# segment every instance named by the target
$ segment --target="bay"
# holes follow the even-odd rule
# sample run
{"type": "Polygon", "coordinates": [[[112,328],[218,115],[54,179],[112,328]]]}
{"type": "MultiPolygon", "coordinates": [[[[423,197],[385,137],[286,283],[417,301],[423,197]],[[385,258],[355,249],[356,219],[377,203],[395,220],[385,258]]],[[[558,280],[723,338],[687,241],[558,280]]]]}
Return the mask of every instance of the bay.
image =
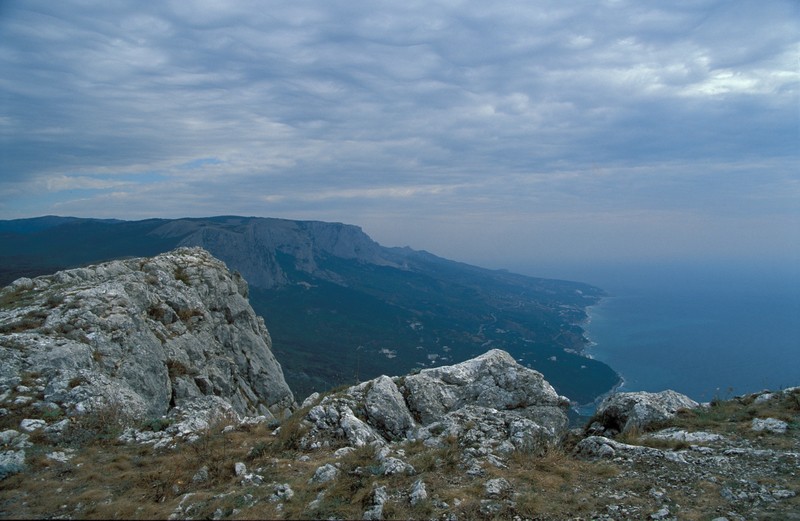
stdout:
{"type": "Polygon", "coordinates": [[[749,267],[721,268],[717,266],[673,265],[635,268],[596,274],[591,282],[607,290],[610,296],[588,310],[590,318],[584,328],[593,344],[586,353],[609,365],[623,377],[624,383],[620,391],[657,391],[673,389],[701,402],[769,389],[775,390],[800,385],[800,278],[795,268],[749,267]]]}

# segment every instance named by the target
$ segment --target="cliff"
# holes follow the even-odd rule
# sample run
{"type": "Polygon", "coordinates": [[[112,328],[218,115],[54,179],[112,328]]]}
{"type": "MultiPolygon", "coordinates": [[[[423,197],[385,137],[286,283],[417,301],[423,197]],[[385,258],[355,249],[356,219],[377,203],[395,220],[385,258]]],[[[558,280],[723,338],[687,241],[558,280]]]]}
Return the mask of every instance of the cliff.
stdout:
{"type": "Polygon", "coordinates": [[[180,238],[178,245],[203,247],[230,266],[234,266],[253,287],[269,289],[299,282],[296,273],[303,273],[321,279],[339,283],[346,283],[341,275],[320,265],[320,260],[328,256],[382,266],[397,266],[396,261],[390,259],[387,250],[372,240],[357,226],[315,221],[298,221],[264,218],[260,219],[236,217],[231,216],[207,220],[184,219],[169,222],[153,230],[150,235],[164,238],[173,237],[180,238]]]}
{"type": "Polygon", "coordinates": [[[72,415],[116,403],[124,415],[134,418],[156,418],[201,397],[215,397],[229,404],[236,414],[282,416],[289,413],[295,400],[271,351],[271,340],[262,319],[255,314],[247,300],[247,283],[202,249],[183,248],[154,257],[110,262],[32,279],[21,278],[0,292],[0,389],[7,393],[27,378],[42,382],[37,404],[72,415]]]}

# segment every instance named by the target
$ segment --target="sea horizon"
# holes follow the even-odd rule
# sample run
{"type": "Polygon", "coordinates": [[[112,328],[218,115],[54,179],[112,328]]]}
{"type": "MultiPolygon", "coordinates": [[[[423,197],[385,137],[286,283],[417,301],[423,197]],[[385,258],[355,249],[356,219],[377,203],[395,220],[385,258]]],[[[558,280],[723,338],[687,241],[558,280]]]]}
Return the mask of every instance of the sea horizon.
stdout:
{"type": "Polygon", "coordinates": [[[800,285],[800,280],[792,270],[733,269],[709,271],[707,266],[672,266],[670,270],[642,268],[636,275],[614,283],[610,281],[602,286],[610,295],[587,309],[588,319],[584,327],[590,343],[585,354],[610,366],[624,379],[617,391],[657,391],[672,389],[702,403],[765,390],[775,390],[800,385],[800,285]]]}

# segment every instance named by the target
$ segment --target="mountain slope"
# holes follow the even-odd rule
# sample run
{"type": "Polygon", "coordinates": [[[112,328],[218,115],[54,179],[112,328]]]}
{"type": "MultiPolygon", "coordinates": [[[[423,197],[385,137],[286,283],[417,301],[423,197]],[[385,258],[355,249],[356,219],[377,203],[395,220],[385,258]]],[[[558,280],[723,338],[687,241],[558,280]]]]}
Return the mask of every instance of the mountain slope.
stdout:
{"type": "Polygon", "coordinates": [[[596,302],[604,292],[581,283],[535,278],[471,266],[407,248],[386,248],[371,240],[359,227],[337,223],[229,216],[211,218],[131,221],[57,218],[0,222],[0,282],[7,283],[14,278],[122,257],[152,255],[180,246],[200,246],[241,274],[250,285],[252,307],[264,318],[273,340],[273,350],[283,366],[287,381],[298,398],[337,385],[362,381],[382,374],[397,375],[419,368],[460,362],[495,348],[506,350],[518,361],[543,373],[559,393],[584,404],[611,389],[619,378],[608,366],[579,355],[586,342],[579,324],[585,317],[585,307],[596,302]]]}

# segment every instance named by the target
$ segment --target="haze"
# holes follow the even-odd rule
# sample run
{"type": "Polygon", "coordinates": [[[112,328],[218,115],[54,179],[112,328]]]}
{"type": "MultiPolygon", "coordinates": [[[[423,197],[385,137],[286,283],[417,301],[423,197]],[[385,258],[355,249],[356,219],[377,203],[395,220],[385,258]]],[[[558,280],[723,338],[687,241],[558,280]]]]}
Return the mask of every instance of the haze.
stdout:
{"type": "Polygon", "coordinates": [[[382,245],[425,249],[442,256],[489,267],[682,260],[800,263],[800,108],[800,5],[795,0],[659,2],[614,1],[438,2],[311,1],[307,2],[4,1],[0,6],[0,220],[47,215],[133,219],[233,214],[345,222],[358,225],[382,245]]]}

